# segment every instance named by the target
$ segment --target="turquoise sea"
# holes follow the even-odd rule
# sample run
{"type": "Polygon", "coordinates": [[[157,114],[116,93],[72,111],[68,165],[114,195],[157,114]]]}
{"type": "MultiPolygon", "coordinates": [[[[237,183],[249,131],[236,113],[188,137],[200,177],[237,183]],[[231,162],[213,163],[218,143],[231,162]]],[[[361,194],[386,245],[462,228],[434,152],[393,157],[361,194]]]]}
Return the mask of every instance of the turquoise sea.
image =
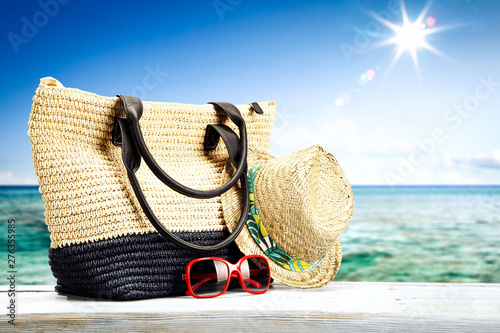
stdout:
{"type": "MultiPolygon", "coordinates": [[[[448,282],[469,282],[500,283],[500,186],[410,186],[406,187],[354,186],[355,206],[353,218],[341,238],[343,246],[343,261],[335,281],[448,282]]],[[[3,222],[0,234],[0,247],[2,251],[1,276],[5,276],[7,269],[7,220],[16,220],[16,267],[18,284],[55,284],[48,262],[48,250],[50,242],[50,235],[44,222],[44,205],[37,187],[0,187],[0,217],[3,222]]],[[[0,284],[7,285],[7,280],[2,277],[0,284]]]]}

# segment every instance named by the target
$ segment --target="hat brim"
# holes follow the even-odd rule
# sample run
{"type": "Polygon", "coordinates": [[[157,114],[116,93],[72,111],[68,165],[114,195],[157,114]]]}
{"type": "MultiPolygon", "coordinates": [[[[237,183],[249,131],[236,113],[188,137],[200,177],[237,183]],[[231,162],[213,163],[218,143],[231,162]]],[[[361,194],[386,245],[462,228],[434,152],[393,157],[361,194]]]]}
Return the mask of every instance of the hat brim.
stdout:
{"type": "MultiPolygon", "coordinates": [[[[322,259],[320,263],[310,270],[304,271],[295,271],[289,270],[281,266],[270,259],[268,260],[273,278],[287,285],[300,288],[311,288],[323,286],[330,282],[335,276],[341,264],[342,254],[341,244],[338,240],[329,250],[322,259]]],[[[233,231],[241,215],[241,208],[242,198],[239,184],[228,191],[221,195],[222,209],[225,222],[229,232],[233,231]]],[[[247,227],[245,226],[235,241],[240,251],[246,255],[256,254],[268,257],[254,240],[247,227]]],[[[270,155],[265,155],[249,151],[248,164],[249,168],[253,166],[275,158],[270,155]]],[[[235,169],[229,162],[224,170],[222,182],[226,183],[235,169]]]]}

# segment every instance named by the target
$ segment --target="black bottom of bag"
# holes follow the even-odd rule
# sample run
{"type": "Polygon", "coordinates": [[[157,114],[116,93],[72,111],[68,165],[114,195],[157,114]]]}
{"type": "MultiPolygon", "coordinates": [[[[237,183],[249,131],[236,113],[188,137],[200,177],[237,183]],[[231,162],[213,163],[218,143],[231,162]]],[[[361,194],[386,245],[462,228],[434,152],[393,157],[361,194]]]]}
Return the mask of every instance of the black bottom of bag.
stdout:
{"type": "MultiPolygon", "coordinates": [[[[61,248],[49,248],[49,259],[53,274],[57,281],[56,291],[60,293],[97,298],[120,300],[132,300],[179,295],[184,295],[187,289],[182,276],[188,263],[192,260],[200,257],[211,256],[221,257],[233,263],[243,256],[234,243],[225,249],[205,255],[182,249],[173,244],[160,235],[156,234],[129,235],[107,240],[68,246],[61,248]]],[[[189,233],[191,232],[175,233],[178,237],[198,245],[213,245],[221,241],[228,236],[227,232],[215,232],[189,233]]]]}

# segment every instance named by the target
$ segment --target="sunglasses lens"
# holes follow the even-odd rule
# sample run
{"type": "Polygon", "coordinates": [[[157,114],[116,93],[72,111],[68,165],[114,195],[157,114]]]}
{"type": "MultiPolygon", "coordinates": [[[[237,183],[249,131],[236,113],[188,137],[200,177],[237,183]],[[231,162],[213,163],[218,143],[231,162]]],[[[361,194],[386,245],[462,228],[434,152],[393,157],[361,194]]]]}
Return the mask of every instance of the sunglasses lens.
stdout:
{"type": "Polygon", "coordinates": [[[229,277],[229,271],[228,267],[224,262],[216,260],[203,260],[195,263],[191,266],[190,273],[190,282],[193,293],[199,296],[212,296],[220,294],[224,289],[229,277]]]}
{"type": "Polygon", "coordinates": [[[267,262],[264,258],[256,257],[252,257],[247,259],[242,262],[240,267],[242,276],[245,283],[247,289],[253,292],[261,292],[267,290],[269,284],[270,278],[270,270],[267,262]]]}

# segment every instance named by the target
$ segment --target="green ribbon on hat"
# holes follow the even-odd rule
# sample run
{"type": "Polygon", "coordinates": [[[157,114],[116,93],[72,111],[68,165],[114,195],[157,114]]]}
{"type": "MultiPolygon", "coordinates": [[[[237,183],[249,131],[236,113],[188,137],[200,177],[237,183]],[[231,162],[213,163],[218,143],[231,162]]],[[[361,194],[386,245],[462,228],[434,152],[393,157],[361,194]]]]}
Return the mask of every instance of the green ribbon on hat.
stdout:
{"type": "Polygon", "coordinates": [[[288,270],[292,271],[305,272],[313,269],[321,262],[322,258],[315,262],[309,262],[301,260],[288,254],[274,242],[267,232],[259,215],[255,200],[255,180],[257,172],[265,162],[251,168],[247,173],[250,204],[250,208],[246,224],[248,229],[254,240],[265,254],[278,265],[288,270]]]}

